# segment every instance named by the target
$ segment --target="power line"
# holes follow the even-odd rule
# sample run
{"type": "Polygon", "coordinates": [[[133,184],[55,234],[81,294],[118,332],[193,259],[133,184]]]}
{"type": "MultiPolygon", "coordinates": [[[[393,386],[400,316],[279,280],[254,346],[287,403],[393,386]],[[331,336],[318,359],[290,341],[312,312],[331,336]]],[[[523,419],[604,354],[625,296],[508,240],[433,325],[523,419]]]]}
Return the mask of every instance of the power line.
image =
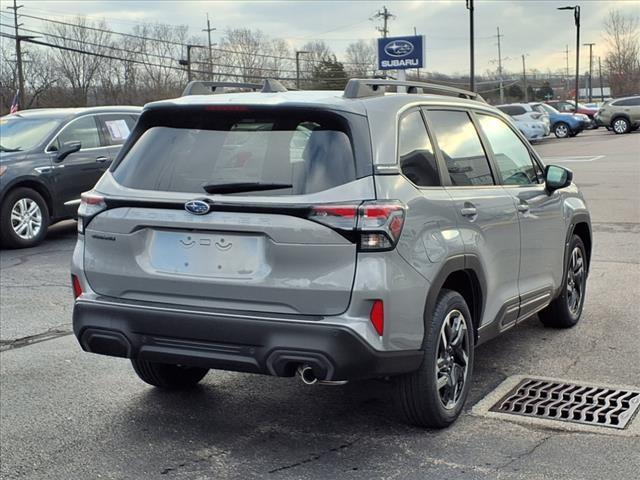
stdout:
{"type": "MultiPolygon", "coordinates": [[[[186,47],[186,43],[177,42],[169,40],[126,33],[105,29],[55,20],[45,18],[26,14],[21,14],[22,17],[34,19],[46,22],[59,24],[99,32],[139,39],[184,47],[186,47]]],[[[229,53],[241,55],[251,55],[255,57],[270,58],[295,61],[295,57],[289,57],[251,52],[242,52],[221,48],[215,48],[214,51],[224,53],[229,53]]],[[[365,63],[349,62],[340,62],[344,65],[366,65],[365,63]]],[[[309,59],[309,62],[319,63],[321,60],[309,59]]],[[[202,45],[192,45],[193,47],[206,48],[202,45]]]]}

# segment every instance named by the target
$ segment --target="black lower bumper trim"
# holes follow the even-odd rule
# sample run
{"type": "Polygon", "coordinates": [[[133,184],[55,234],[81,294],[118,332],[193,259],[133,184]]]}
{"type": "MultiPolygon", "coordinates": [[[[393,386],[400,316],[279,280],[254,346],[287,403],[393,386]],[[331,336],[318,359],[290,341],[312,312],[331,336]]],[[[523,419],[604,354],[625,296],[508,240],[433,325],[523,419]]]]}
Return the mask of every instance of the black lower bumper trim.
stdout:
{"type": "Polygon", "coordinates": [[[279,376],[293,376],[298,365],[309,364],[318,378],[324,380],[349,380],[378,377],[409,372],[418,368],[422,361],[422,351],[376,351],[354,332],[345,327],[317,323],[231,317],[212,313],[166,310],[159,308],[147,308],[143,305],[127,305],[104,302],[92,302],[79,300],[74,307],[73,318],[74,332],[84,350],[107,355],[226,370],[267,374],[279,376]]]}

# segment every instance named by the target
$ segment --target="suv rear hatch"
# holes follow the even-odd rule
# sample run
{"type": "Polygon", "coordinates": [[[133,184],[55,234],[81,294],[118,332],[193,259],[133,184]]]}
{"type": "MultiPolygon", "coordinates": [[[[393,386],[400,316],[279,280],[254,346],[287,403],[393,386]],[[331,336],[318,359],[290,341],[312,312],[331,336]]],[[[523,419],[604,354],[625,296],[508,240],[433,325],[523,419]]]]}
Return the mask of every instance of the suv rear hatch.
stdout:
{"type": "Polygon", "coordinates": [[[98,294],[125,299],[282,314],[331,315],[343,313],[348,308],[355,272],[357,245],[352,233],[360,203],[375,198],[367,120],[360,115],[315,109],[213,105],[209,106],[152,108],[145,111],[115,164],[85,201],[98,206],[98,215],[90,216],[84,204],[85,270],[90,287],[98,294]]]}

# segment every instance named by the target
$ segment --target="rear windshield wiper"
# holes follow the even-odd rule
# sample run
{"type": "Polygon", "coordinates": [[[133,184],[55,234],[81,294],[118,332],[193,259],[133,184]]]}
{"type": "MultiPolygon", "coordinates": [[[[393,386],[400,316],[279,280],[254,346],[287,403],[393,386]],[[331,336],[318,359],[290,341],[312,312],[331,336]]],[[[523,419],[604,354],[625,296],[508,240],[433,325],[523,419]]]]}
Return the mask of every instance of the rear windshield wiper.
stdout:
{"type": "Polygon", "coordinates": [[[283,189],[292,187],[292,184],[278,183],[241,182],[236,183],[214,184],[207,184],[203,185],[203,189],[208,193],[213,194],[218,193],[222,194],[227,193],[231,193],[255,191],[261,191],[283,189]]]}

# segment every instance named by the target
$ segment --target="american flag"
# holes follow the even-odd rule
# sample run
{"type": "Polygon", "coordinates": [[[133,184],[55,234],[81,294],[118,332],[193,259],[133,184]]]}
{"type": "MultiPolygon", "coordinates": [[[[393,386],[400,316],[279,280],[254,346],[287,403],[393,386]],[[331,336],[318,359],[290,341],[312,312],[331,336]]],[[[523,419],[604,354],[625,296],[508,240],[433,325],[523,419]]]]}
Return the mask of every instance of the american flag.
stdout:
{"type": "Polygon", "coordinates": [[[19,90],[17,90],[15,95],[12,101],[12,103],[10,109],[10,114],[16,113],[18,111],[19,107],[19,90]]]}

